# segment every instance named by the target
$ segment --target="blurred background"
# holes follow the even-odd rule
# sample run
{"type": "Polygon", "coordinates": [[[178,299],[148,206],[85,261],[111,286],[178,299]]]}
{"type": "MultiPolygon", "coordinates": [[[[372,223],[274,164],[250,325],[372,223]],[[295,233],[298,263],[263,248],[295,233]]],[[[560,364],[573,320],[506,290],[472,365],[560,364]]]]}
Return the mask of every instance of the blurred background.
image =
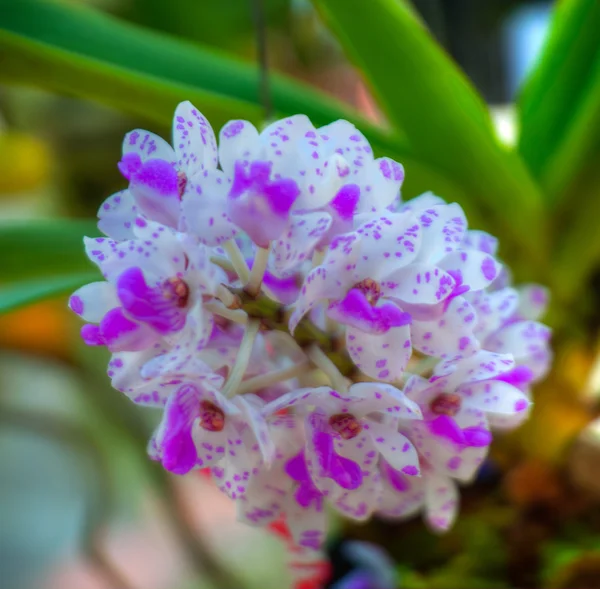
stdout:
{"type": "MultiPolygon", "coordinates": [[[[159,415],[134,406],[110,387],[104,371],[107,357],[103,350],[84,348],[78,336],[79,320],[67,312],[65,296],[19,308],[0,316],[0,582],[1,589],[172,589],[220,587],[239,589],[221,571],[234,570],[240,587],[277,589],[287,586],[286,547],[274,534],[235,524],[232,505],[199,474],[175,480],[146,458],[146,441],[159,415]]],[[[455,529],[441,537],[429,533],[419,518],[398,524],[374,521],[364,526],[334,521],[329,549],[333,562],[332,585],[352,568],[341,548],[352,538],[384,546],[399,572],[401,588],[600,588],[600,424],[596,424],[600,378],[597,357],[598,280],[592,279],[584,285],[586,315],[576,336],[562,328],[558,333],[557,368],[536,393],[536,409],[531,423],[524,430],[500,440],[476,482],[463,490],[463,506],[455,529]]],[[[13,84],[0,86],[0,219],[93,218],[102,200],[125,185],[116,167],[124,132],[136,127],[147,128],[168,138],[169,129],[144,116],[138,117],[72,97],[13,84]]],[[[414,0],[414,6],[440,44],[461,67],[490,106],[499,136],[508,145],[514,145],[517,134],[513,104],[518,88],[534,63],[547,33],[553,3],[510,0],[414,0]]],[[[307,82],[357,109],[373,123],[387,123],[367,87],[308,0],[264,0],[269,68],[307,82]]],[[[78,0],[119,18],[256,64],[256,34],[250,0],[78,0]]],[[[397,93],[412,92],[399,78],[397,93]]],[[[406,199],[416,195],[407,184],[406,199]]]]}

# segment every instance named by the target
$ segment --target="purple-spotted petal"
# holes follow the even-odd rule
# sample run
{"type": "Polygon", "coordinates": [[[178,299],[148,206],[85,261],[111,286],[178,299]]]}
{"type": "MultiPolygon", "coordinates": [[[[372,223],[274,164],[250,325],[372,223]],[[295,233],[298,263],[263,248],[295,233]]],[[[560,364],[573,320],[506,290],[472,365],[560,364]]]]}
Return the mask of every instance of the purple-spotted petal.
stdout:
{"type": "Polygon", "coordinates": [[[195,467],[199,461],[196,447],[192,435],[193,424],[199,415],[199,404],[201,400],[201,393],[195,386],[183,385],[168,400],[159,429],[155,435],[155,444],[160,458],[165,469],[177,474],[185,474],[195,467]]]}
{"type": "Polygon", "coordinates": [[[133,228],[135,220],[138,215],[138,210],[133,197],[129,190],[123,190],[107,198],[98,210],[98,228],[106,235],[115,240],[125,240],[134,238],[133,228]]]}
{"type": "Polygon", "coordinates": [[[435,267],[422,264],[412,264],[393,272],[381,282],[381,290],[382,296],[393,298],[412,304],[433,304],[441,302],[451,294],[454,284],[454,280],[447,272],[435,267]]]}
{"type": "Polygon", "coordinates": [[[519,287],[519,300],[518,315],[526,319],[533,320],[539,319],[545,313],[549,299],[549,293],[548,289],[540,285],[534,284],[530,284],[519,287]]]}
{"type": "Polygon", "coordinates": [[[346,406],[342,408],[343,412],[347,411],[352,413],[359,418],[373,412],[382,412],[393,417],[407,419],[419,419],[422,417],[420,409],[418,405],[407,397],[401,390],[389,384],[365,382],[352,385],[349,390],[350,403],[346,406]]]}
{"type": "Polygon", "coordinates": [[[217,144],[213,129],[208,121],[188,100],[179,104],[176,109],[173,121],[173,144],[177,158],[178,169],[185,173],[188,178],[201,170],[215,170],[218,162],[217,153],[217,144]]]}
{"type": "Polygon", "coordinates": [[[182,203],[182,228],[197,237],[201,243],[210,246],[217,246],[234,237],[239,230],[229,217],[227,210],[227,195],[231,186],[231,179],[219,170],[205,170],[189,179],[182,203]]]}
{"type": "Polygon", "coordinates": [[[422,229],[423,237],[422,246],[419,253],[419,261],[426,263],[436,263],[449,254],[453,252],[461,245],[467,228],[467,222],[462,208],[458,204],[454,203],[428,207],[420,211],[417,216],[422,229]]]}
{"type": "Polygon", "coordinates": [[[411,316],[403,311],[393,303],[387,302],[377,306],[372,305],[361,290],[351,288],[343,299],[331,302],[327,310],[328,317],[340,323],[371,334],[382,334],[393,328],[408,325],[411,321],[411,316]]]}
{"type": "Polygon", "coordinates": [[[179,331],[185,323],[187,310],[187,296],[182,306],[178,301],[180,297],[178,296],[173,282],[167,281],[164,285],[153,288],[147,285],[143,272],[139,267],[132,267],[120,275],[116,284],[117,295],[124,309],[128,315],[137,321],[146,323],[163,335],[174,332],[179,331]]]}
{"type": "Polygon", "coordinates": [[[420,476],[419,458],[416,449],[407,437],[396,431],[393,427],[376,421],[372,419],[367,419],[369,429],[368,432],[372,439],[377,450],[391,467],[397,471],[410,476],[420,476]]]}
{"type": "Polygon", "coordinates": [[[499,274],[501,267],[499,263],[490,255],[486,253],[477,251],[466,251],[462,250],[450,253],[441,260],[438,265],[452,275],[456,281],[469,287],[471,291],[477,291],[485,288],[491,284],[499,274]]]}
{"type": "Polygon", "coordinates": [[[239,161],[235,163],[233,183],[229,192],[227,214],[234,223],[245,231],[254,243],[261,247],[267,247],[270,241],[278,238],[283,232],[287,224],[290,211],[300,192],[295,181],[289,178],[271,179],[272,163],[264,161],[252,161],[248,170],[239,161]]]}
{"type": "Polygon", "coordinates": [[[512,355],[517,363],[527,366],[532,372],[533,379],[538,380],[544,376],[548,369],[551,358],[549,343],[551,331],[546,325],[533,321],[523,321],[507,325],[488,338],[485,342],[486,349],[500,353],[508,353],[512,355]]]}
{"type": "Polygon", "coordinates": [[[312,256],[314,249],[328,230],[332,221],[331,216],[323,212],[312,212],[308,213],[291,215],[287,226],[281,236],[272,245],[272,266],[279,275],[286,275],[312,256]]]}
{"type": "Polygon", "coordinates": [[[342,294],[344,286],[342,282],[343,277],[340,277],[334,266],[330,270],[327,266],[323,265],[314,269],[308,274],[302,287],[293,312],[290,318],[289,325],[290,332],[293,334],[298,324],[304,316],[320,302],[325,299],[334,298],[334,299],[342,294]]]}
{"type": "Polygon", "coordinates": [[[401,377],[410,357],[412,352],[410,332],[410,326],[403,326],[390,328],[386,333],[373,335],[349,326],[346,332],[346,343],[348,352],[358,368],[367,375],[382,381],[389,382],[397,380],[401,377]]]}
{"type": "Polygon", "coordinates": [[[445,476],[434,472],[426,473],[425,488],[425,518],[428,525],[436,532],[443,532],[449,529],[452,525],[457,515],[459,498],[458,489],[455,483],[449,478],[445,476]]]}
{"type": "Polygon", "coordinates": [[[498,244],[498,239],[486,232],[478,230],[470,230],[466,232],[462,245],[462,249],[474,249],[494,256],[497,254],[498,244]]]}
{"type": "Polygon", "coordinates": [[[341,395],[326,385],[321,387],[298,389],[285,394],[266,405],[263,409],[264,415],[269,416],[274,414],[284,409],[288,409],[294,407],[303,412],[306,411],[307,406],[316,406],[328,413],[334,413],[339,408],[341,395]]]}
{"type": "MultiPolygon", "coordinates": [[[[136,129],[126,134],[122,146],[122,151],[124,158],[123,166],[121,171],[129,175],[142,163],[151,158],[165,160],[173,164],[176,160],[174,151],[170,145],[163,139],[156,134],[140,129],[136,129]]],[[[126,179],[131,179],[126,175],[126,179]]]]}
{"type": "Polygon", "coordinates": [[[255,127],[250,122],[242,120],[231,120],[221,130],[219,134],[219,161],[222,169],[228,174],[233,175],[235,162],[239,160],[245,166],[249,166],[250,162],[256,159],[260,156],[259,134],[255,127]]]}
{"type": "Polygon", "coordinates": [[[461,386],[458,391],[465,396],[464,405],[485,413],[493,426],[495,416],[503,417],[508,416],[514,418],[513,423],[517,425],[526,418],[531,403],[527,395],[517,388],[505,382],[496,380],[490,380],[461,386]]]}
{"type": "Polygon", "coordinates": [[[400,189],[404,180],[404,169],[402,165],[392,159],[385,157],[367,163],[355,181],[359,183],[361,197],[357,213],[383,212],[397,201],[400,195],[400,189]]]}
{"type": "Polygon", "coordinates": [[[476,314],[471,305],[462,297],[457,297],[452,300],[440,318],[430,321],[420,321],[413,319],[411,328],[412,344],[414,348],[423,353],[431,356],[444,358],[459,354],[468,355],[478,349],[479,344],[473,333],[476,323],[476,314]]]}
{"type": "Polygon", "coordinates": [[[378,513],[386,517],[393,518],[406,518],[412,516],[422,507],[424,500],[424,477],[413,477],[405,475],[393,469],[383,459],[380,466],[382,482],[382,491],[378,513]]]}
{"type": "Polygon", "coordinates": [[[157,343],[159,338],[153,329],[145,325],[138,323],[132,321],[125,316],[121,308],[115,308],[107,313],[102,319],[99,326],[99,333],[103,342],[111,352],[130,351],[140,351],[150,347],[157,343]]]}
{"type": "Polygon", "coordinates": [[[249,394],[236,396],[232,402],[239,408],[258,445],[263,460],[267,466],[271,465],[274,459],[276,450],[273,440],[270,435],[268,425],[264,417],[263,411],[265,404],[260,398],[255,395],[249,394]]]}
{"type": "Polygon", "coordinates": [[[481,350],[466,357],[458,356],[439,363],[435,368],[433,374],[429,381],[439,385],[443,384],[447,391],[454,391],[461,385],[495,378],[512,370],[515,366],[515,362],[511,354],[499,354],[483,350],[481,350]]]}
{"type": "Polygon", "coordinates": [[[421,229],[414,216],[409,213],[396,214],[392,213],[387,213],[376,217],[361,225],[356,231],[360,238],[360,256],[357,261],[356,274],[362,279],[370,278],[376,280],[381,280],[396,269],[407,265],[414,261],[418,254],[422,241],[421,229]]]}
{"type": "Polygon", "coordinates": [[[69,305],[70,309],[86,321],[93,323],[99,323],[107,312],[119,306],[119,302],[113,285],[107,282],[95,282],[86,285],[77,290],[69,299],[69,305]]]}
{"type": "Polygon", "coordinates": [[[129,189],[138,209],[143,215],[152,220],[171,227],[177,227],[179,222],[180,208],[179,182],[177,172],[173,165],[165,160],[151,158],[144,163],[132,176],[129,189]]]}
{"type": "Polygon", "coordinates": [[[481,291],[474,293],[467,293],[465,296],[476,310],[477,314],[477,326],[475,331],[478,337],[483,341],[514,315],[518,305],[519,299],[519,295],[515,289],[508,287],[493,292],[481,291]]]}

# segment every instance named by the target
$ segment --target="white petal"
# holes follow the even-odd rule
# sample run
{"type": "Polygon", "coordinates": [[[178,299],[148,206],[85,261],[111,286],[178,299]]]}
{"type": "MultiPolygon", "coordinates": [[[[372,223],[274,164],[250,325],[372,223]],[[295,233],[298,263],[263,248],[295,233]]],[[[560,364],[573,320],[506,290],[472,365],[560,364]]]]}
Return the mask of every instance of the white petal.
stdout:
{"type": "Polygon", "coordinates": [[[470,230],[466,232],[462,245],[462,249],[474,249],[495,256],[498,248],[498,239],[486,232],[477,230],[470,230]]]}
{"type": "Polygon", "coordinates": [[[369,433],[378,451],[393,469],[404,473],[411,476],[416,476],[420,474],[419,459],[417,452],[415,448],[408,438],[389,426],[377,422],[368,418],[369,433]]]}
{"type": "Polygon", "coordinates": [[[496,278],[500,271],[501,266],[493,257],[486,253],[475,251],[456,251],[447,255],[437,264],[442,268],[452,273],[455,278],[462,278],[462,284],[469,286],[471,291],[475,291],[483,289],[490,285],[496,278]]]}
{"type": "Polygon", "coordinates": [[[361,169],[368,164],[373,161],[373,152],[368,142],[362,133],[356,129],[356,127],[347,121],[343,120],[338,120],[317,130],[317,136],[315,140],[319,143],[315,147],[325,159],[336,152],[343,156],[351,167],[351,173],[348,180],[353,182],[352,177],[360,175],[361,169]]]}
{"type": "MultiPolygon", "coordinates": [[[[460,445],[441,437],[433,435],[426,422],[410,422],[409,427],[409,436],[421,456],[438,472],[454,479],[468,482],[472,480],[488,454],[489,446],[468,446],[460,445]]],[[[464,405],[454,418],[458,426],[462,429],[472,427],[476,427],[489,430],[488,422],[483,412],[464,405]]]]}
{"type": "Polygon", "coordinates": [[[311,156],[313,148],[305,147],[307,153],[301,151],[299,155],[298,167],[306,169],[306,173],[293,176],[296,181],[301,192],[294,204],[294,210],[310,210],[324,207],[335,197],[344,184],[348,182],[350,167],[344,158],[339,154],[335,153],[324,161],[316,160],[311,156]]]}
{"type": "Polygon", "coordinates": [[[464,400],[465,406],[485,412],[493,426],[494,415],[515,417],[510,421],[517,425],[526,418],[530,404],[528,396],[516,387],[502,381],[491,380],[464,385],[457,390],[467,396],[464,400]]]}
{"type": "Polygon", "coordinates": [[[526,319],[535,320],[539,319],[545,312],[549,299],[549,290],[541,285],[534,284],[530,284],[519,287],[519,303],[518,314],[526,319]]]}
{"type": "Polygon", "coordinates": [[[284,505],[284,508],[287,523],[295,544],[304,548],[309,548],[313,550],[319,550],[323,544],[325,540],[327,525],[327,518],[322,502],[314,502],[306,508],[300,505],[296,502],[290,493],[284,505]]]}
{"type": "Polygon", "coordinates": [[[312,256],[315,247],[330,227],[332,219],[329,214],[321,212],[291,215],[288,226],[280,239],[274,241],[272,245],[273,267],[279,275],[285,275],[312,256]]]}
{"type": "Polygon", "coordinates": [[[360,171],[356,181],[361,188],[361,196],[358,209],[358,213],[375,212],[382,212],[397,201],[404,178],[404,170],[403,166],[390,158],[381,158],[366,163],[364,168],[360,171]]]}
{"type": "Polygon", "coordinates": [[[473,307],[462,297],[455,297],[450,303],[441,318],[430,321],[420,321],[413,319],[411,327],[412,344],[414,348],[423,353],[431,356],[443,358],[460,354],[468,355],[479,349],[479,343],[473,333],[476,323],[476,317],[473,307]]]}
{"type": "Polygon", "coordinates": [[[360,226],[356,231],[360,238],[360,256],[357,262],[356,274],[362,279],[369,278],[376,280],[381,280],[396,269],[408,265],[417,257],[421,244],[422,236],[420,227],[412,213],[405,213],[399,214],[387,213],[376,217],[360,226]]]}
{"type": "Polygon", "coordinates": [[[213,129],[207,119],[188,100],[179,104],[176,109],[173,121],[173,144],[177,157],[179,169],[185,172],[188,178],[201,170],[215,170],[218,162],[217,155],[217,145],[213,129]]]}
{"type": "Polygon", "coordinates": [[[123,190],[107,198],[98,210],[98,228],[106,235],[116,240],[124,240],[133,238],[133,225],[137,216],[137,207],[131,194],[128,190],[123,190]]]}
{"type": "Polygon", "coordinates": [[[261,158],[273,163],[272,173],[274,177],[291,178],[298,181],[302,172],[306,173],[308,168],[303,167],[305,163],[309,163],[311,158],[302,147],[306,135],[315,132],[314,127],[306,115],[295,115],[275,122],[265,128],[260,134],[261,152],[261,158]]]}
{"type": "Polygon", "coordinates": [[[515,365],[513,357],[509,354],[499,354],[483,350],[481,350],[467,357],[454,357],[439,363],[435,368],[430,382],[443,383],[447,392],[455,391],[461,385],[479,381],[492,379],[513,369],[515,365]]]}
{"type": "Polygon", "coordinates": [[[266,465],[270,466],[274,458],[276,449],[270,434],[269,428],[262,411],[265,404],[260,398],[252,394],[238,395],[232,400],[240,409],[246,420],[246,422],[258,444],[261,455],[266,465]]]}
{"type": "Polygon", "coordinates": [[[350,403],[347,407],[343,407],[341,411],[347,410],[359,418],[372,412],[383,412],[395,417],[400,417],[404,419],[418,419],[422,417],[420,409],[418,405],[407,397],[401,390],[389,384],[372,382],[354,383],[349,390],[350,403]]]}
{"type": "Polygon", "coordinates": [[[85,285],[72,294],[69,300],[69,307],[86,321],[93,323],[99,323],[106,313],[112,309],[120,306],[120,302],[117,297],[114,285],[108,282],[96,282],[85,285]]]}
{"type": "Polygon", "coordinates": [[[381,490],[381,483],[378,468],[378,452],[374,443],[369,434],[365,430],[354,438],[348,440],[338,439],[334,442],[335,451],[342,456],[358,464],[361,469],[363,478],[361,485],[356,489],[344,492],[333,504],[336,509],[345,515],[359,521],[363,521],[369,518],[377,507],[381,490]]]}
{"type": "Polygon", "coordinates": [[[382,381],[391,382],[399,379],[402,375],[412,352],[410,330],[410,326],[392,327],[385,334],[369,334],[352,327],[347,327],[346,336],[347,350],[358,368],[367,375],[382,381]]]}
{"type": "Polygon", "coordinates": [[[492,351],[500,353],[507,353],[512,354],[518,364],[521,358],[526,358],[547,351],[551,332],[550,328],[538,322],[532,321],[520,321],[522,322],[512,323],[498,331],[492,336],[486,340],[486,347],[492,351]]]}
{"type": "Polygon", "coordinates": [[[205,245],[214,246],[229,240],[238,233],[238,229],[229,218],[226,212],[227,208],[227,195],[230,189],[231,179],[227,178],[224,173],[219,170],[206,170],[189,179],[182,201],[182,225],[183,229],[192,233],[205,245]]]}
{"type": "Polygon", "coordinates": [[[273,401],[267,404],[263,409],[264,415],[269,416],[275,414],[283,409],[287,409],[293,407],[301,408],[304,412],[307,406],[313,405],[318,407],[329,413],[335,412],[339,404],[339,394],[334,391],[329,387],[324,386],[322,387],[299,389],[285,394],[273,401]],[[332,393],[337,393],[334,397],[332,393]]]}
{"type": "Polygon", "coordinates": [[[330,250],[323,264],[314,269],[307,275],[295,305],[289,324],[290,332],[293,334],[301,319],[322,300],[340,298],[351,280],[352,262],[358,254],[356,246],[356,237],[347,249],[348,255],[341,254],[342,246],[338,249],[330,250]]]}
{"type": "Polygon", "coordinates": [[[493,292],[479,291],[475,293],[466,293],[465,298],[471,302],[477,313],[477,326],[475,331],[478,337],[483,341],[511,317],[513,316],[517,308],[519,297],[517,291],[511,287],[507,287],[493,292]]]}
{"type": "Polygon", "coordinates": [[[396,270],[387,276],[381,283],[382,296],[393,298],[412,304],[434,304],[443,301],[452,291],[454,284],[453,278],[444,271],[433,266],[422,264],[410,264],[409,266],[396,270]]]}
{"type": "Polygon", "coordinates": [[[426,521],[433,530],[439,532],[444,532],[452,526],[457,514],[459,497],[457,485],[449,478],[434,472],[425,474],[425,517],[426,521]]]}
{"type": "Polygon", "coordinates": [[[403,203],[400,211],[408,211],[419,212],[427,208],[440,205],[445,205],[447,204],[443,199],[432,192],[428,191],[403,203]]]}
{"type": "Polygon", "coordinates": [[[136,129],[126,134],[123,142],[122,149],[123,155],[130,153],[137,153],[140,157],[142,163],[150,158],[157,159],[162,159],[172,163],[176,160],[173,148],[164,139],[153,133],[140,129],[136,129]]]}
{"type": "Polygon", "coordinates": [[[258,132],[252,123],[242,120],[231,120],[221,130],[219,134],[219,159],[222,170],[229,175],[233,175],[234,165],[236,161],[249,162],[259,158],[260,149],[258,132]]]}
{"type": "Polygon", "coordinates": [[[386,517],[403,519],[411,516],[421,509],[424,503],[425,494],[424,489],[425,488],[424,477],[414,477],[392,472],[393,480],[389,480],[383,473],[382,480],[382,493],[378,513],[386,517]]]}
{"type": "Polygon", "coordinates": [[[464,237],[467,226],[466,218],[462,209],[457,203],[429,207],[419,212],[418,217],[423,232],[423,242],[418,259],[422,262],[436,263],[459,247],[464,237]]]}

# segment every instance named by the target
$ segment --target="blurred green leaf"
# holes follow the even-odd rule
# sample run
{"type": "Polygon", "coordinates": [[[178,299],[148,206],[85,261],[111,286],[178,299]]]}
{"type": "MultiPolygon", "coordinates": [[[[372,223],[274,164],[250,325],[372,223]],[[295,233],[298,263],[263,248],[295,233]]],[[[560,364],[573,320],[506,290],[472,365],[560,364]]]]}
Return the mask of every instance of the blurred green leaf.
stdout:
{"type": "MultiPolygon", "coordinates": [[[[182,100],[191,100],[209,116],[216,126],[232,118],[246,118],[254,122],[262,122],[262,111],[258,90],[258,73],[256,67],[215,52],[130,24],[83,6],[69,5],[52,0],[0,0],[0,81],[29,84],[100,101],[130,113],[141,114],[164,123],[170,122],[175,105],[182,100]]],[[[401,153],[404,148],[398,137],[392,137],[368,123],[349,107],[305,85],[279,75],[272,75],[273,102],[278,112],[284,115],[304,113],[317,124],[326,124],[338,118],[352,120],[376,143],[401,153]]]]}
{"type": "Polygon", "coordinates": [[[19,307],[24,306],[51,297],[71,292],[81,286],[99,279],[98,273],[89,272],[87,273],[71,274],[63,276],[55,276],[12,283],[6,286],[0,286],[0,313],[4,313],[19,307]]]}
{"type": "Polygon", "coordinates": [[[41,279],[93,273],[95,267],[85,256],[83,246],[83,237],[100,235],[94,221],[62,219],[62,220],[13,222],[0,224],[0,267],[2,271],[0,278],[2,285],[30,279],[41,279]]]}
{"type": "Polygon", "coordinates": [[[497,139],[485,104],[464,76],[432,38],[406,3],[395,0],[312,0],[334,32],[349,56],[361,70],[392,123],[406,134],[416,154],[434,165],[464,188],[469,200],[463,203],[469,211],[482,206],[486,215],[486,228],[499,232],[520,246],[520,257],[525,251],[530,263],[545,260],[545,219],[542,199],[538,188],[517,154],[506,149],[497,139]]]}
{"type": "Polygon", "coordinates": [[[600,136],[600,3],[596,0],[563,0],[557,3],[548,38],[540,60],[525,85],[518,102],[521,128],[519,150],[535,177],[540,180],[551,200],[555,201],[578,173],[600,136]]]}

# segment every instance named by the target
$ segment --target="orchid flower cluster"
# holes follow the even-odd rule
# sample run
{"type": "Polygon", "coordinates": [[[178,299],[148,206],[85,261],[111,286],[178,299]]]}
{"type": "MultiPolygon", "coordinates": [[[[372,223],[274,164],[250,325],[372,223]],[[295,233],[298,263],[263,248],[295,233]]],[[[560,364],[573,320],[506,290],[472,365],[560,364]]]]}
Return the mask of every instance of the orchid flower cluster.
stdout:
{"type": "Polygon", "coordinates": [[[107,372],[114,386],[137,404],[157,408],[163,416],[149,444],[149,456],[177,475],[208,468],[217,486],[235,502],[239,520],[262,527],[284,516],[298,546],[318,550],[324,541],[328,509],[360,521],[376,515],[401,519],[422,511],[432,529],[444,531],[453,523],[458,507],[458,483],[472,480],[487,456],[493,431],[517,427],[530,409],[530,385],[544,375],[550,362],[549,329],[537,321],[547,302],[542,286],[511,287],[509,273],[496,258],[497,240],[484,232],[468,229],[463,209],[430,193],[402,202],[403,166],[388,157],[376,159],[367,140],[351,123],[341,120],[317,129],[301,114],[272,123],[260,132],[249,121],[233,120],[221,129],[218,142],[208,121],[191,103],[179,104],[173,120],[173,146],[148,131],[136,130],[126,134],[119,169],[129,185],[100,206],[98,227],[107,237],[85,239],[86,255],[100,268],[105,280],[86,285],[72,295],[69,307],[87,322],[80,331],[86,344],[106,347],[112,354],[107,372]]]}

